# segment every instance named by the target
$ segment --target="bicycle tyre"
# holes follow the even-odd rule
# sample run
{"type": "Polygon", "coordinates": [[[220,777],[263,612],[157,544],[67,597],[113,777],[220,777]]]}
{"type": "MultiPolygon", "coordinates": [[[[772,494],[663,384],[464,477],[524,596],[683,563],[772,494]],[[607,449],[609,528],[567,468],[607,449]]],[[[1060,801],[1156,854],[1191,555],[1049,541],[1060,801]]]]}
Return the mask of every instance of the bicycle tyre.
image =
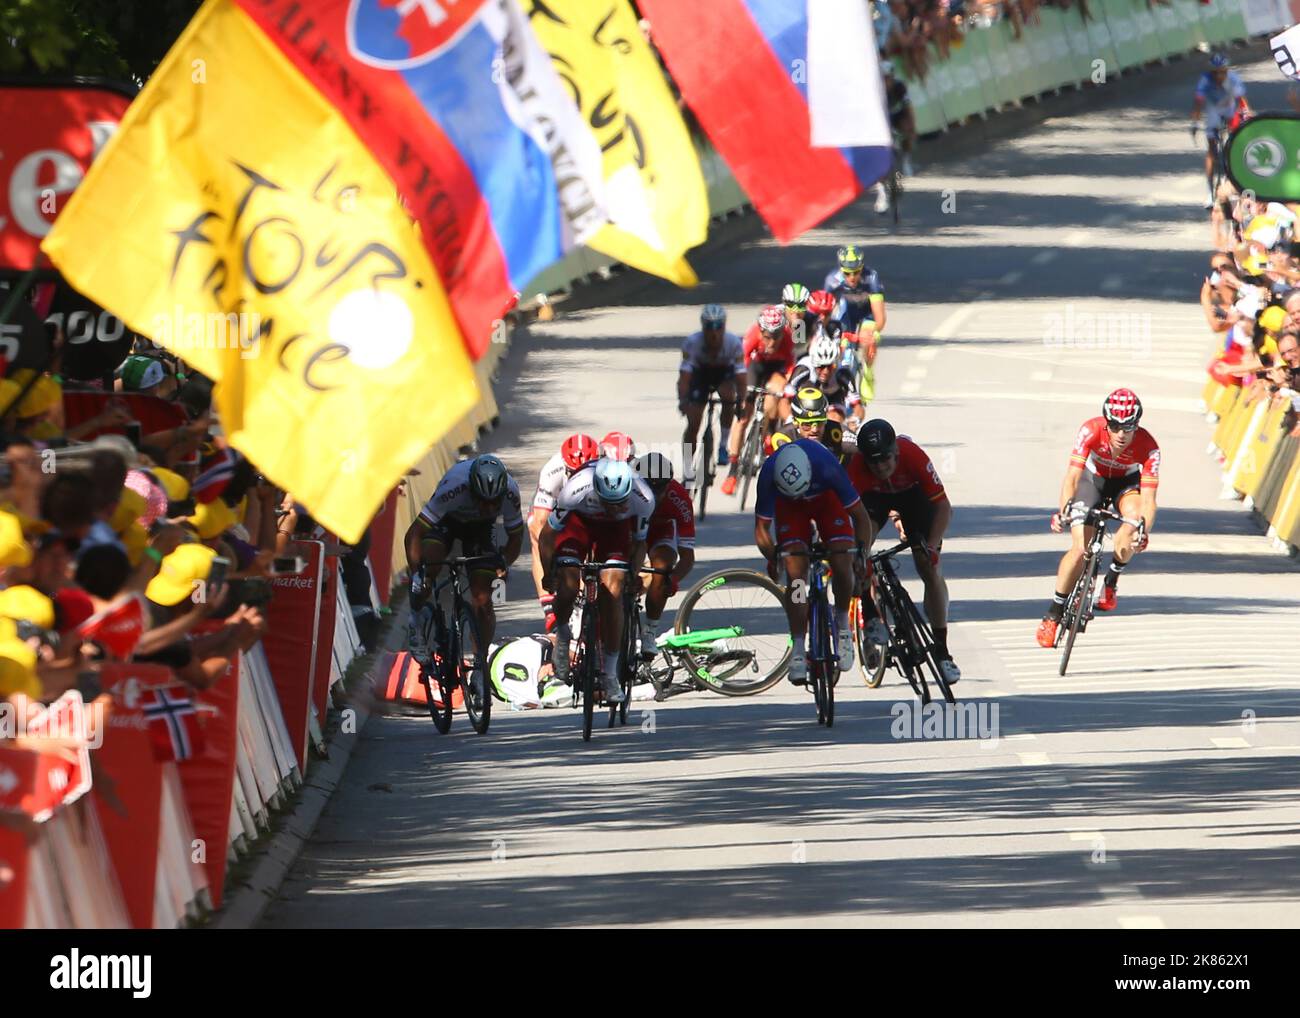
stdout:
{"type": "Polygon", "coordinates": [[[446,652],[448,649],[441,641],[432,639],[437,608],[430,615],[429,624],[425,633],[425,647],[433,647],[437,657],[432,676],[420,664],[422,681],[425,687],[428,708],[436,729],[441,734],[447,734],[450,730],[452,718],[452,698],[451,691],[455,685],[449,687],[446,681],[444,664],[448,659],[446,652]],[[436,702],[433,687],[436,680],[439,691],[439,696],[436,702]]]}
{"type": "Polygon", "coordinates": [[[837,634],[835,630],[835,620],[828,601],[823,600],[820,611],[822,632],[821,643],[821,656],[824,664],[823,673],[823,699],[822,710],[824,723],[828,729],[834,725],[834,690],[840,674],[837,653],[837,634]]]}
{"type": "Polygon", "coordinates": [[[1067,635],[1065,639],[1058,671],[1058,675],[1063,677],[1066,673],[1074,644],[1080,630],[1085,611],[1084,602],[1094,588],[1099,556],[1090,556],[1085,561],[1084,568],[1067,603],[1065,613],[1071,617],[1067,635]]]}
{"type": "MultiPolygon", "coordinates": [[[[849,625],[853,627],[853,648],[858,657],[858,674],[862,676],[862,682],[869,689],[877,688],[885,676],[885,664],[888,657],[889,644],[882,647],[867,640],[867,618],[862,609],[862,599],[859,595],[849,605],[849,625]],[[878,655],[875,668],[866,663],[873,649],[878,655]]],[[[876,608],[876,614],[880,615],[880,609],[876,608]]]]}
{"type": "Polygon", "coordinates": [[[711,418],[707,425],[702,446],[703,454],[701,468],[702,483],[699,492],[699,506],[698,519],[702,521],[706,518],[706,508],[708,495],[714,479],[714,472],[712,422],[711,418]]]}
{"type": "MultiPolygon", "coordinates": [[[[690,632],[692,615],[706,593],[731,584],[733,589],[747,587],[770,594],[774,599],[774,607],[780,610],[779,623],[783,628],[787,626],[784,605],[785,590],[765,575],[750,569],[734,568],[717,571],[704,577],[688,590],[677,611],[674,630],[678,635],[690,632]]],[[[709,659],[686,649],[682,652],[691,681],[700,690],[734,697],[755,695],[777,684],[787,674],[792,648],[787,641],[782,657],[763,676],[751,681],[738,681],[733,679],[734,671],[722,676],[712,676],[709,659]],[[702,674],[710,675],[709,679],[702,678],[702,674]]]]}
{"type": "Polygon", "coordinates": [[[756,476],[755,463],[759,453],[763,424],[760,418],[760,409],[756,406],[742,445],[739,467],[740,479],[740,487],[739,510],[744,511],[750,487],[756,476]]]}
{"type": "Polygon", "coordinates": [[[491,719],[492,697],[478,625],[472,610],[468,605],[460,605],[460,652],[455,659],[466,713],[476,734],[481,735],[487,732],[491,719]],[[473,689],[473,675],[477,672],[482,687],[478,690],[473,689]],[[465,661],[467,652],[471,659],[470,668],[466,670],[465,661]]]}
{"type": "Polygon", "coordinates": [[[896,606],[901,605],[901,611],[896,614],[895,634],[901,633],[904,646],[903,651],[907,656],[904,675],[923,705],[928,704],[932,698],[924,673],[923,664],[922,642],[919,635],[915,630],[915,609],[906,588],[898,581],[891,592],[896,601],[896,606]]]}
{"type": "Polygon", "coordinates": [[[581,668],[579,677],[583,716],[583,741],[590,741],[594,717],[596,675],[599,669],[599,649],[595,639],[595,607],[587,604],[584,608],[584,616],[582,628],[583,638],[581,668]]]}

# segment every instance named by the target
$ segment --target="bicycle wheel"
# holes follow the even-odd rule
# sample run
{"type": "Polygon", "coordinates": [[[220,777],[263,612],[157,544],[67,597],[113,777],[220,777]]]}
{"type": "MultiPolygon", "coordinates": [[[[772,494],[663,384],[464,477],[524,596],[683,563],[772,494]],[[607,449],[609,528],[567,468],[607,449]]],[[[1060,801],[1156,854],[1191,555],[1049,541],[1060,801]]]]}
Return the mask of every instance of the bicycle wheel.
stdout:
{"type": "Polygon", "coordinates": [[[836,654],[837,642],[834,617],[824,593],[818,605],[821,631],[819,654],[823,662],[823,682],[821,712],[823,722],[829,729],[834,723],[834,689],[839,677],[839,668],[836,654]]]}
{"type": "Polygon", "coordinates": [[[783,589],[763,574],[747,569],[725,569],[704,577],[688,591],[677,612],[673,635],[660,640],[681,652],[691,679],[698,688],[730,696],[752,696],[778,683],[788,671],[791,649],[783,589]]]}
{"type": "Polygon", "coordinates": [[[580,676],[579,681],[583,715],[583,741],[590,741],[594,716],[596,679],[599,669],[599,649],[596,637],[596,612],[594,606],[589,605],[584,608],[584,616],[582,629],[583,639],[580,676]]]}
{"type": "Polygon", "coordinates": [[[745,438],[742,444],[739,464],[740,484],[739,508],[743,513],[751,485],[756,476],[756,465],[760,451],[763,426],[760,409],[756,407],[747,429],[745,438]]]}
{"type": "Polygon", "coordinates": [[[817,718],[819,725],[825,725],[826,721],[825,704],[825,690],[828,684],[825,678],[825,664],[820,660],[810,657],[808,661],[808,682],[812,689],[817,712],[817,718]]]}
{"type": "Polygon", "coordinates": [[[891,652],[909,684],[924,705],[931,701],[931,696],[924,672],[924,643],[916,631],[917,617],[914,606],[905,588],[900,582],[895,581],[890,588],[891,609],[894,614],[893,641],[891,645],[891,652]]]}
{"type": "MultiPolygon", "coordinates": [[[[870,688],[879,688],[888,666],[889,639],[880,645],[871,641],[868,634],[868,620],[862,608],[862,598],[855,598],[851,605],[850,622],[854,629],[859,671],[866,686],[870,688]]],[[[885,626],[887,634],[891,632],[884,610],[877,606],[877,615],[885,626]]]]}
{"type": "Polygon", "coordinates": [[[710,417],[706,427],[704,438],[701,444],[702,453],[701,474],[702,481],[698,492],[699,510],[697,514],[698,519],[703,520],[706,516],[706,507],[708,495],[714,479],[714,445],[712,429],[712,418],[710,417]]]}
{"type": "Polygon", "coordinates": [[[1100,557],[1090,557],[1085,560],[1084,569],[1072,592],[1063,615],[1062,622],[1069,618],[1068,633],[1065,639],[1058,673],[1061,677],[1065,675],[1076,638],[1081,629],[1081,623],[1088,609],[1100,557]]]}
{"type": "Polygon", "coordinates": [[[955,703],[956,699],[951,687],[944,676],[936,655],[933,635],[927,623],[918,615],[914,620],[913,629],[917,636],[922,669],[927,670],[948,703],[955,703]]]}
{"type": "Polygon", "coordinates": [[[625,600],[625,610],[624,639],[619,667],[619,675],[623,696],[622,702],[617,705],[617,714],[620,725],[626,725],[633,688],[636,684],[640,662],[638,654],[638,646],[641,634],[640,611],[635,598],[628,596],[625,600]]]}
{"type": "Polygon", "coordinates": [[[424,633],[426,646],[431,648],[434,666],[429,671],[421,664],[421,679],[425,688],[429,712],[439,734],[447,734],[450,729],[452,717],[452,692],[455,683],[447,683],[445,665],[448,660],[448,649],[440,626],[435,623],[436,608],[431,614],[424,633]]]}
{"type": "Polygon", "coordinates": [[[476,734],[485,734],[490,724],[492,701],[492,696],[487,676],[486,659],[480,637],[477,621],[468,605],[461,604],[460,609],[460,654],[456,660],[459,665],[459,676],[466,713],[476,734]]]}

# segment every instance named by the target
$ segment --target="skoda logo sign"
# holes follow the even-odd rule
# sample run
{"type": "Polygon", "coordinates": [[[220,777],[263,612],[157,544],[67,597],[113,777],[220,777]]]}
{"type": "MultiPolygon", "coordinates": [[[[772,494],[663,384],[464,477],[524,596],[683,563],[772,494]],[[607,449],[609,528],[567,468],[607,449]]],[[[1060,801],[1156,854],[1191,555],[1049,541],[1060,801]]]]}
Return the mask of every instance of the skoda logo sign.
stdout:
{"type": "Polygon", "coordinates": [[[1282,145],[1272,137],[1261,137],[1250,142],[1244,150],[1243,159],[1246,168],[1254,175],[1265,178],[1271,178],[1281,171],[1284,165],[1285,154],[1282,145]]]}

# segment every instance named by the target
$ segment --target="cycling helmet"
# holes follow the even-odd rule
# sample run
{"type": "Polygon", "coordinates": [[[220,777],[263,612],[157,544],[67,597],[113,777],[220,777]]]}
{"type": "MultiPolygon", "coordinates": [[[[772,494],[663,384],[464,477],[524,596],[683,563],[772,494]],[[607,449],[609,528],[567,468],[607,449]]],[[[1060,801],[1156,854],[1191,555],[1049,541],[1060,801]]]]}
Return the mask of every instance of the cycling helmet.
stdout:
{"type": "Polygon", "coordinates": [[[897,437],[894,428],[884,419],[873,419],[863,424],[857,434],[857,445],[860,453],[867,462],[878,462],[886,459],[896,451],[897,437]]]}
{"type": "Polygon", "coordinates": [[[799,425],[825,422],[828,418],[829,400],[820,389],[811,386],[800,388],[791,405],[792,419],[799,425]]]}
{"type": "Polygon", "coordinates": [[[829,291],[819,290],[811,293],[808,298],[807,305],[808,310],[819,316],[830,314],[835,307],[836,299],[829,291]]]}
{"type": "Polygon", "coordinates": [[[1112,391],[1103,403],[1102,414],[1108,424],[1118,426],[1125,430],[1133,430],[1137,427],[1142,415],[1142,405],[1134,392],[1125,388],[1112,391]]]}
{"type": "Polygon", "coordinates": [[[633,440],[626,434],[616,431],[611,431],[604,436],[600,443],[600,452],[602,456],[610,459],[627,462],[635,456],[635,446],[633,440]]]}
{"type": "Polygon", "coordinates": [[[566,439],[561,448],[561,455],[567,468],[571,471],[575,471],[599,457],[600,449],[594,438],[585,434],[577,433],[566,439]]]}
{"type": "Polygon", "coordinates": [[[1210,57],[1208,62],[1210,70],[1223,70],[1228,68],[1231,64],[1230,60],[1227,55],[1219,51],[1215,51],[1210,57]]]}
{"type": "Polygon", "coordinates": [[[613,459],[602,459],[597,462],[594,472],[594,489],[597,496],[601,501],[611,503],[623,503],[630,497],[634,484],[634,472],[627,462],[613,459]]]}
{"type": "Polygon", "coordinates": [[[726,311],[720,304],[708,304],[701,309],[700,320],[702,328],[724,328],[726,321],[726,311]]]}
{"type": "Polygon", "coordinates": [[[786,324],[786,319],[783,309],[776,305],[768,305],[762,309],[757,318],[757,323],[761,331],[769,334],[782,332],[786,324]]]}
{"type": "Polygon", "coordinates": [[[865,263],[865,258],[860,248],[854,245],[848,245],[838,249],[837,256],[839,268],[843,272],[854,272],[863,270],[865,263]]]}
{"type": "Polygon", "coordinates": [[[775,486],[780,494],[789,498],[798,498],[804,496],[810,488],[812,472],[811,462],[806,451],[798,443],[790,443],[781,446],[774,454],[774,468],[775,486]]]}
{"type": "Polygon", "coordinates": [[[470,467],[468,483],[472,496],[483,501],[496,501],[504,497],[508,488],[509,476],[504,465],[496,455],[484,454],[476,458],[470,467]]]}
{"type": "Polygon", "coordinates": [[[840,347],[837,341],[827,336],[823,335],[813,341],[809,349],[809,359],[814,369],[820,368],[837,364],[840,359],[840,347]]]}
{"type": "Polygon", "coordinates": [[[789,283],[783,289],[781,299],[784,305],[801,308],[806,306],[809,296],[809,291],[805,286],[799,283],[789,283]]]}
{"type": "Polygon", "coordinates": [[[638,458],[632,465],[635,473],[645,481],[653,490],[664,486],[673,479],[673,469],[671,461],[664,454],[657,452],[649,452],[638,458]]]}
{"type": "Polygon", "coordinates": [[[819,322],[817,326],[817,330],[814,336],[814,340],[819,337],[824,336],[838,342],[843,332],[842,322],[832,319],[823,322],[819,322]]]}

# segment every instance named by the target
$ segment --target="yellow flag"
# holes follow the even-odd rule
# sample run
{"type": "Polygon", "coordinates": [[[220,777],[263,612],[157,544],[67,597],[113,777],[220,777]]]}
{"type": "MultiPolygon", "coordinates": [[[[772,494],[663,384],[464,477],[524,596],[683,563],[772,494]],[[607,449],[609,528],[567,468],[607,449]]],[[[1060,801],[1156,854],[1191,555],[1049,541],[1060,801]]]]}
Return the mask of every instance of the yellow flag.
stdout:
{"type": "Polygon", "coordinates": [[[208,0],[129,109],[118,131],[60,215],[42,247],[74,287],[217,382],[214,399],[228,440],[342,538],[354,542],[396,481],[480,398],[477,383],[442,285],[387,176],[343,120],[246,16],[226,0],[208,0]]]}
{"type": "Polygon", "coordinates": [[[588,246],[629,265],[686,287],[698,281],[683,254],[705,241],[708,224],[707,193],[695,148],[656,58],[641,33],[635,13],[627,0],[519,0],[536,34],[601,145],[610,224],[600,230],[588,246]]]}

